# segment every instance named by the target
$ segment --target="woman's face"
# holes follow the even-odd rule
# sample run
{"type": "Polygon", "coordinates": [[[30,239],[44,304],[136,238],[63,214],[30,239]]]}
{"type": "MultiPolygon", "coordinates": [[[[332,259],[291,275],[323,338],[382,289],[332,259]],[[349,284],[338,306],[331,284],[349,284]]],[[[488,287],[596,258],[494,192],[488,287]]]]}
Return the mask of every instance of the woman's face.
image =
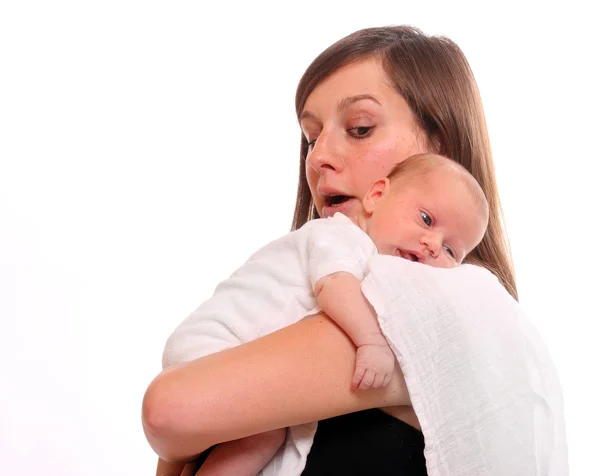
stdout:
{"type": "Polygon", "coordinates": [[[362,199],[374,181],[387,175],[395,165],[414,154],[429,151],[427,136],[416,123],[412,112],[403,97],[394,90],[378,59],[369,58],[344,66],[323,80],[310,94],[300,116],[300,125],[309,145],[306,168],[307,179],[314,202],[321,217],[330,217],[337,211],[352,216],[360,212],[362,199]]]}

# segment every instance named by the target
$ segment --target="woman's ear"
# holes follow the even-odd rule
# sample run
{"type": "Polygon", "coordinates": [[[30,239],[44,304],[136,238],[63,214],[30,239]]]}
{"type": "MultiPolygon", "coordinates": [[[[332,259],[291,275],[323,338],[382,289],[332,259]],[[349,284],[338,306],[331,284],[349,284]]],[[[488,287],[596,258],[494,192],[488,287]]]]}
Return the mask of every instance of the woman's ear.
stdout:
{"type": "Polygon", "coordinates": [[[373,213],[376,206],[379,201],[388,191],[390,187],[390,180],[386,177],[384,177],[375,181],[363,199],[363,206],[365,211],[369,214],[373,213]]]}

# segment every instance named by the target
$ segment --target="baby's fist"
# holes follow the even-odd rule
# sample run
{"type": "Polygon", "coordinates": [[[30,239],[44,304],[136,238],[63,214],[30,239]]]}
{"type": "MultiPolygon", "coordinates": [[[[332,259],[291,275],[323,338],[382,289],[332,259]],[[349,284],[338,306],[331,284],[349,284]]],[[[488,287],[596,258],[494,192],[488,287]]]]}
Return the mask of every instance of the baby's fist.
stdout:
{"type": "Polygon", "coordinates": [[[352,388],[360,390],[365,390],[369,388],[377,388],[384,387],[390,383],[395,363],[395,358],[392,351],[387,344],[369,344],[358,347],[357,351],[355,369],[354,375],[352,381],[352,388]]]}

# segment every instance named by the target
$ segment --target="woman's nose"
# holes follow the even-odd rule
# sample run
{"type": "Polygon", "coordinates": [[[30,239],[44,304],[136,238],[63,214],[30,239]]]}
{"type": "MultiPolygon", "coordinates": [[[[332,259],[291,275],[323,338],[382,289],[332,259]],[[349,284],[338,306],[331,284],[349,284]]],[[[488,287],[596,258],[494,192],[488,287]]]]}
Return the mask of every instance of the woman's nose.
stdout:
{"type": "Polygon", "coordinates": [[[319,174],[323,174],[326,170],[340,172],[344,167],[344,161],[340,149],[339,144],[336,143],[336,138],[332,135],[322,132],[309,152],[306,159],[309,166],[319,174]]]}

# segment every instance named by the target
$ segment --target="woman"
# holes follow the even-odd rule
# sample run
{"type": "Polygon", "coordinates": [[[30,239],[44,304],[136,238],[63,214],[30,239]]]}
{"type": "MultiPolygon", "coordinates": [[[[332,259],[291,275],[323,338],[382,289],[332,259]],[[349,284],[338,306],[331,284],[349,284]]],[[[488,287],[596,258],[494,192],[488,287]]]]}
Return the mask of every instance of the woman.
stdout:
{"type": "MultiPolygon", "coordinates": [[[[460,49],[448,39],[427,36],[411,26],[363,29],[337,42],[315,59],[299,83],[295,103],[302,132],[299,188],[293,230],[312,218],[330,216],[337,211],[351,215],[374,179],[386,175],[396,163],[416,153],[430,151],[445,155],[465,166],[480,183],[490,205],[489,227],[483,240],[466,261],[489,269],[504,287],[480,274],[462,270],[446,287],[454,286],[452,296],[431,284],[430,275],[413,275],[396,288],[391,300],[409,303],[386,321],[377,305],[381,328],[396,349],[400,363],[388,388],[353,393],[349,385],[356,350],[345,334],[322,313],[256,341],[164,371],[150,385],[144,399],[143,418],[147,438],[157,453],[169,461],[189,461],[215,444],[272,429],[320,421],[316,436],[303,448],[296,447],[301,468],[310,449],[303,474],[443,474],[493,474],[520,474],[544,467],[565,475],[560,391],[548,359],[531,330],[525,330],[506,291],[516,299],[517,291],[501,223],[501,214],[484,114],[474,78],[460,49]],[[445,335],[439,326],[413,329],[433,308],[453,311],[445,335]],[[540,399],[542,409],[555,412],[543,421],[555,436],[539,447],[539,413],[530,401],[530,394],[540,399]],[[421,302],[410,298],[415,282],[441,296],[421,302]],[[478,321],[469,318],[483,312],[487,330],[498,326],[494,342],[480,331],[478,321]],[[504,433],[521,424],[530,429],[511,446],[504,433]],[[473,282],[477,284],[475,304],[457,305],[456,294],[469,298],[473,282]],[[424,335],[427,346],[436,343],[436,353],[450,357],[442,363],[415,337],[424,335]],[[525,373],[515,369],[528,368],[530,349],[543,365],[525,373]],[[532,380],[544,381],[546,394],[533,387],[532,380]],[[498,358],[512,344],[518,346],[508,358],[498,358]],[[520,403],[503,393],[509,387],[520,403]],[[493,310],[476,304],[494,302],[493,310]],[[466,365],[459,367],[445,366],[456,361],[466,365]],[[520,349],[523,335],[529,347],[520,349]],[[427,470],[423,459],[424,439],[427,470]]],[[[380,263],[381,273],[373,278],[386,288],[387,263],[380,263]]]]}

